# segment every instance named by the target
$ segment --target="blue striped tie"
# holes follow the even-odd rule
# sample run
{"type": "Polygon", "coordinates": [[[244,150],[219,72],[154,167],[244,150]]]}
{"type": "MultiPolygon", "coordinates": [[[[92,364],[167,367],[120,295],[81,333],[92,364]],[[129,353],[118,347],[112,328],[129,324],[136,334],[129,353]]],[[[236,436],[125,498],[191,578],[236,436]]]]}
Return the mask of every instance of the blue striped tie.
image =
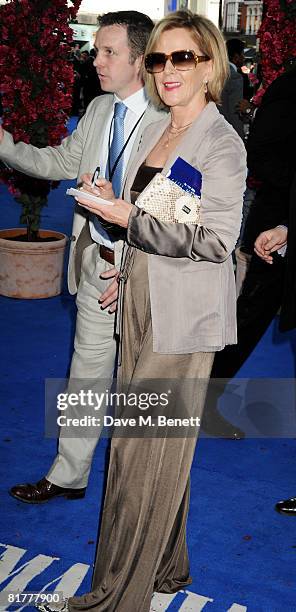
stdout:
{"type": "MultiPolygon", "coordinates": [[[[117,159],[124,146],[124,120],[127,108],[123,102],[116,102],[115,104],[113,120],[113,136],[108,158],[107,169],[108,178],[110,179],[109,168],[111,173],[117,159]]],[[[121,196],[123,172],[123,153],[117,164],[112,177],[112,185],[115,196],[117,197],[121,196]]]]}

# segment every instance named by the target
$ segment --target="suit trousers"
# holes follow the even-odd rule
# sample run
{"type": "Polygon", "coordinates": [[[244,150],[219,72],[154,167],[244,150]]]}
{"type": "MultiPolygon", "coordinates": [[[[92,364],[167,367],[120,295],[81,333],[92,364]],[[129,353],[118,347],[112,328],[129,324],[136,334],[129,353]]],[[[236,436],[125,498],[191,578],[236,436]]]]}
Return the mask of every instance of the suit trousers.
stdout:
{"type": "MultiPolygon", "coordinates": [[[[193,434],[183,437],[171,437],[167,429],[160,437],[152,437],[146,430],[141,437],[116,437],[116,429],[112,440],[108,478],[93,580],[93,591],[81,597],[69,598],[69,611],[94,610],[98,612],[149,612],[153,590],[172,594],[191,583],[186,541],[186,526],[189,498],[189,475],[198,433],[198,427],[193,434]]],[[[190,392],[186,394],[189,410],[201,416],[206,392],[206,384],[202,384],[201,378],[208,380],[213,360],[213,353],[203,353],[168,355],[152,352],[152,334],[146,254],[137,250],[131,274],[127,282],[124,298],[122,364],[119,371],[121,390],[124,383],[157,379],[179,380],[179,387],[184,379],[191,379],[190,392]]],[[[125,407],[119,409],[124,415],[125,407]]]]}
{"type": "MultiPolygon", "coordinates": [[[[76,302],[78,311],[77,315],[74,345],[74,351],[71,364],[68,392],[70,392],[72,385],[76,388],[80,386],[85,387],[84,382],[93,379],[95,384],[101,380],[104,387],[111,386],[113,376],[116,352],[116,342],[114,336],[114,314],[109,314],[108,310],[102,310],[97,300],[110,283],[110,280],[104,280],[99,277],[101,273],[109,270],[112,266],[100,257],[98,244],[94,243],[84,249],[82,257],[81,273],[76,302]]],[[[87,437],[75,427],[75,437],[66,437],[61,430],[59,441],[58,454],[46,477],[51,482],[61,487],[82,488],[87,486],[92,459],[101,431],[99,427],[87,437]]],[[[67,409],[67,417],[71,417],[71,408],[70,405],[67,409]]],[[[77,408],[75,408],[75,418],[77,415],[77,408]]],[[[83,417],[83,406],[81,406],[82,415],[83,417]]]]}

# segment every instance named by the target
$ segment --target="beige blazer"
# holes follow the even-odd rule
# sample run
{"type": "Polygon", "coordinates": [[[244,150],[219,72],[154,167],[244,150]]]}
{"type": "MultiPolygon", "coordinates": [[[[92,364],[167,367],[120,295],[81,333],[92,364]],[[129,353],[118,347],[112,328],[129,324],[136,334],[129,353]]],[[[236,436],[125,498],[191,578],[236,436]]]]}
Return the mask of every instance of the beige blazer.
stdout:
{"type": "MultiPolygon", "coordinates": [[[[83,173],[94,172],[97,165],[98,152],[103,142],[105,125],[113,104],[113,95],[104,95],[96,98],[91,102],[73,134],[64,139],[59,146],[40,149],[22,142],[15,144],[11,135],[6,131],[0,147],[0,158],[7,162],[10,166],[31,176],[55,180],[70,179],[77,179],[78,183],[83,173]]],[[[88,212],[77,205],[75,209],[72,232],[68,270],[68,285],[70,293],[74,294],[77,290],[77,265],[76,258],[80,258],[78,239],[88,220],[88,212]]],[[[154,106],[149,105],[141,122],[126,171],[126,175],[131,167],[133,157],[139,146],[143,130],[153,121],[158,120],[164,114],[155,110],[154,106]]],[[[123,242],[118,240],[115,244],[115,263],[119,268],[123,242]]],[[[84,241],[79,241],[81,246],[84,241]]]]}
{"type": "MultiPolygon", "coordinates": [[[[186,224],[172,224],[159,221],[135,206],[130,217],[127,238],[129,244],[148,253],[148,267],[153,335],[153,348],[154,352],[174,354],[221,350],[226,344],[236,343],[236,300],[234,275],[231,255],[239,234],[246,173],[246,152],[241,139],[218,111],[216,105],[210,102],[195,121],[167,162],[163,171],[164,175],[179,155],[202,173],[201,218],[202,227],[186,224]]],[[[134,159],[127,177],[124,195],[128,198],[137,171],[164,131],[169,121],[169,117],[150,126],[145,130],[140,148],[134,159]]]]}

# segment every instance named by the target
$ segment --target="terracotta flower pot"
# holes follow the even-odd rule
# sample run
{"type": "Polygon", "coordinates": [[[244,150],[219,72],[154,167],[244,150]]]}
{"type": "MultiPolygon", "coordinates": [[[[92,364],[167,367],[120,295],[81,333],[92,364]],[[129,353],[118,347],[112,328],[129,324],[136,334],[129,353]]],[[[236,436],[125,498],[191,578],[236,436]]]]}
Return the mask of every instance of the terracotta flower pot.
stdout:
{"type": "Polygon", "coordinates": [[[27,242],[16,239],[26,234],[26,230],[19,228],[0,230],[0,294],[7,297],[31,299],[36,298],[47,298],[60,294],[62,287],[63,265],[67,236],[62,233],[50,230],[42,230],[38,231],[43,242],[27,242]]]}

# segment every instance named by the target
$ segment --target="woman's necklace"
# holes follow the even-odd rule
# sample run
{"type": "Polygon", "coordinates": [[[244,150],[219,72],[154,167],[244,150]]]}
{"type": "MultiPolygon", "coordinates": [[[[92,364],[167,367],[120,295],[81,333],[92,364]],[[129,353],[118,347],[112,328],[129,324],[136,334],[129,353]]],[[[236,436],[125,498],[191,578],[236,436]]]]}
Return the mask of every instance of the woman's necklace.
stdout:
{"type": "Polygon", "coordinates": [[[171,141],[185,132],[188,127],[192,125],[193,121],[183,126],[178,127],[178,128],[173,126],[170,124],[166,129],[164,134],[166,138],[164,145],[165,148],[168,148],[171,141]]]}

